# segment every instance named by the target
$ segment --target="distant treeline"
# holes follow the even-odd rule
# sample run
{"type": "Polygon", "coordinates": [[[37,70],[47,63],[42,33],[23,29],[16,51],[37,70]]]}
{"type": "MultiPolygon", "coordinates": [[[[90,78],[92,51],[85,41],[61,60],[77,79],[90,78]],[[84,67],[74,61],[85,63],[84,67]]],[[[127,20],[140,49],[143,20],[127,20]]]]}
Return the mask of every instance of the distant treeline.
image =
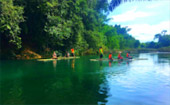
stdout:
{"type": "MultiPolygon", "coordinates": [[[[82,52],[88,49],[92,49],[97,50],[101,45],[105,49],[115,49],[136,48],[140,46],[140,42],[127,33],[130,29],[126,27],[121,27],[120,25],[110,26],[105,23],[109,20],[106,18],[109,11],[113,9],[110,5],[107,0],[0,0],[0,25],[1,47],[1,53],[13,53],[13,54],[23,48],[28,47],[33,49],[37,52],[42,52],[48,49],[51,51],[57,50],[63,52],[70,50],[70,48],[75,48],[77,52],[82,52]]],[[[111,2],[114,8],[116,6],[111,2]]]]}
{"type": "Polygon", "coordinates": [[[141,44],[141,48],[153,48],[157,49],[164,48],[165,50],[166,46],[169,50],[170,44],[170,35],[165,33],[168,31],[166,30],[164,30],[160,33],[156,34],[154,39],[159,41],[156,42],[152,41],[151,42],[143,43],[141,44]]]}

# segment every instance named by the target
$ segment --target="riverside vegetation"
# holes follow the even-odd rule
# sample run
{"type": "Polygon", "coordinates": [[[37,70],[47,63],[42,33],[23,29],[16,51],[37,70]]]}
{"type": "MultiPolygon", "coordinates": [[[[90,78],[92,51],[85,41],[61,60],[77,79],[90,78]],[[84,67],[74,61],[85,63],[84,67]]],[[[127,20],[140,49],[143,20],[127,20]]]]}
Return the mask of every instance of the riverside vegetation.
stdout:
{"type": "Polygon", "coordinates": [[[140,45],[140,41],[131,36],[128,32],[131,29],[127,27],[122,27],[119,25],[111,26],[107,24],[108,21],[107,16],[109,12],[114,11],[114,8],[118,6],[123,0],[112,0],[109,4],[108,0],[0,0],[0,30],[1,44],[0,53],[1,59],[16,58],[23,58],[25,59],[47,57],[54,51],[58,51],[58,55],[63,55],[66,51],[70,51],[71,48],[75,48],[77,54],[96,54],[99,47],[103,47],[104,51],[115,50],[120,50],[132,48],[139,48],[141,47],[146,48],[150,48],[149,46],[154,43],[154,48],[159,48],[163,47],[170,46],[170,40],[169,35],[156,35],[156,37],[160,39],[157,45],[155,42],[145,43],[140,45]],[[165,39],[167,44],[163,44],[165,39]]]}

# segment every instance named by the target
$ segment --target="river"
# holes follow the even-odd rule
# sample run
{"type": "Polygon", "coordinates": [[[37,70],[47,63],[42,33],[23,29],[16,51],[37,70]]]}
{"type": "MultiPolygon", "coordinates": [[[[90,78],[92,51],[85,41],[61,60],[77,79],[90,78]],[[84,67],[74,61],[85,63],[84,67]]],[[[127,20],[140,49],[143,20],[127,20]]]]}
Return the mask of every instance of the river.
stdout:
{"type": "Polygon", "coordinates": [[[104,105],[102,104],[111,105],[170,105],[170,53],[143,53],[139,54],[133,54],[134,58],[147,58],[147,60],[136,60],[119,62],[97,61],[91,61],[88,59],[97,58],[97,56],[83,56],[79,59],[69,60],[62,60],[56,61],[42,62],[34,60],[5,60],[1,61],[0,66],[0,104],[7,105],[42,105],[40,104],[49,105],[74,104],[81,105],[79,104],[92,105],[104,105]]]}

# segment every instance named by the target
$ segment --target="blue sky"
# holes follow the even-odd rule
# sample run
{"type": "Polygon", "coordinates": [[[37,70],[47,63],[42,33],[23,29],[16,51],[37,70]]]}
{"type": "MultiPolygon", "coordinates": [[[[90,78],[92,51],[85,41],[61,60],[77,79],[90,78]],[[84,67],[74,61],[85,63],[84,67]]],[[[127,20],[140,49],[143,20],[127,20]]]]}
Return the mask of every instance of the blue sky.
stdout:
{"type": "Polygon", "coordinates": [[[170,34],[170,0],[160,0],[150,1],[144,0],[146,1],[141,1],[127,2],[123,3],[119,6],[111,13],[108,16],[108,18],[112,19],[108,22],[109,25],[113,25],[118,24],[122,26],[123,27],[127,26],[132,29],[129,32],[130,36],[131,35],[142,42],[152,41],[154,37],[155,34],[160,33],[161,33],[162,30],[167,30],[167,34],[170,34]]]}

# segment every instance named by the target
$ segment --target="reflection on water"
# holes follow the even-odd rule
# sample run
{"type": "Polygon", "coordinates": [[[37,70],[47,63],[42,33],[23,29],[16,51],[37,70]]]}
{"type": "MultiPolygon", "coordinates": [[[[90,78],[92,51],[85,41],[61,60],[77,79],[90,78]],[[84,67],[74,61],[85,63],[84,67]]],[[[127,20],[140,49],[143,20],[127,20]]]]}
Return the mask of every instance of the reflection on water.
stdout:
{"type": "Polygon", "coordinates": [[[109,63],[109,67],[113,66],[111,65],[112,63],[110,60],[109,63]]]}
{"type": "Polygon", "coordinates": [[[5,61],[1,62],[0,89],[1,91],[0,104],[11,104],[15,105],[38,104],[93,104],[120,105],[170,105],[169,98],[170,100],[170,54],[154,53],[148,53],[144,54],[134,55],[135,57],[144,58],[148,58],[148,60],[137,60],[117,62],[101,61],[91,62],[89,59],[93,57],[96,58],[95,56],[89,56],[81,57],[80,59],[66,60],[48,62],[26,61],[5,61]]]}
{"type": "Polygon", "coordinates": [[[75,59],[73,59],[72,62],[71,66],[74,71],[75,65],[75,59]]]}
{"type": "Polygon", "coordinates": [[[54,60],[53,63],[54,70],[55,69],[57,64],[57,60],[54,60]]]}

